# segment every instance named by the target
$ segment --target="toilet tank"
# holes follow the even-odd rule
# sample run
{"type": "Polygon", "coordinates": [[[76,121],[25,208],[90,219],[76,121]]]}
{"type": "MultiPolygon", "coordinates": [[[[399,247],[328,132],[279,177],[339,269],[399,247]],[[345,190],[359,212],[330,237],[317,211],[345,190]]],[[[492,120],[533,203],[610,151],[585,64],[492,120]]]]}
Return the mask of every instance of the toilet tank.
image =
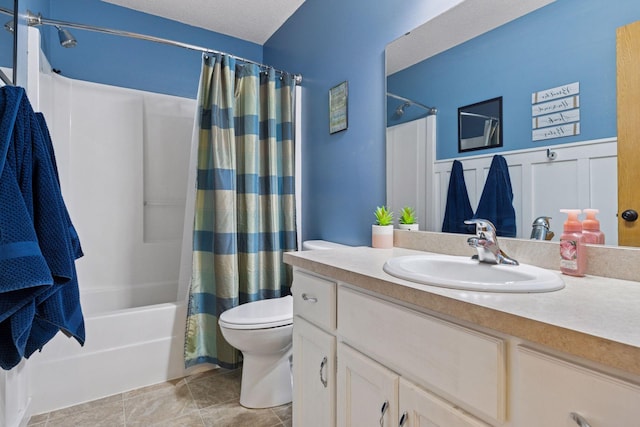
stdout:
{"type": "Polygon", "coordinates": [[[311,250],[326,249],[343,248],[348,246],[332,242],[321,240],[311,240],[303,242],[303,250],[311,250]]]}

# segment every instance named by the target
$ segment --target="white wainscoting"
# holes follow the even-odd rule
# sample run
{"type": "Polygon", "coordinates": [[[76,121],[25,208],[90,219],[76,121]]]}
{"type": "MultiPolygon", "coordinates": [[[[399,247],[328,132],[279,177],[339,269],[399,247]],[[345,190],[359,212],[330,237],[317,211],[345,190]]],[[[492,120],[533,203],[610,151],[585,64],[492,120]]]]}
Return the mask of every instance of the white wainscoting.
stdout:
{"type": "MultiPolygon", "coordinates": [[[[507,160],[514,196],[513,204],[516,212],[517,238],[530,238],[532,221],[539,216],[551,216],[551,229],[556,235],[553,240],[558,240],[566,217],[558,211],[562,208],[596,208],[600,210],[598,217],[608,245],[617,245],[617,138],[605,138],[574,143],[551,145],[536,144],[536,148],[499,153],[507,160]],[[547,150],[556,154],[554,159],[547,157],[547,150]]],[[[450,172],[453,159],[435,161],[436,117],[430,116],[425,118],[387,128],[387,205],[397,213],[405,205],[415,206],[421,230],[441,231],[444,216],[450,172]]],[[[472,208],[476,209],[494,153],[459,158],[463,165],[465,180],[472,208]]]]}
{"type": "MultiPolygon", "coordinates": [[[[539,216],[551,216],[551,229],[557,236],[552,240],[558,240],[566,216],[558,211],[562,208],[596,208],[600,210],[599,219],[608,244],[617,246],[617,138],[607,138],[576,143],[542,146],[538,148],[499,153],[507,160],[514,196],[513,205],[516,212],[517,238],[530,238],[532,221],[539,216]],[[553,160],[547,157],[547,149],[556,154],[553,160]]],[[[472,208],[475,212],[489,169],[493,154],[461,158],[465,180],[472,208]]],[[[450,172],[453,159],[435,161],[434,170],[435,197],[431,200],[435,205],[436,223],[441,225],[444,215],[450,172]]]]}

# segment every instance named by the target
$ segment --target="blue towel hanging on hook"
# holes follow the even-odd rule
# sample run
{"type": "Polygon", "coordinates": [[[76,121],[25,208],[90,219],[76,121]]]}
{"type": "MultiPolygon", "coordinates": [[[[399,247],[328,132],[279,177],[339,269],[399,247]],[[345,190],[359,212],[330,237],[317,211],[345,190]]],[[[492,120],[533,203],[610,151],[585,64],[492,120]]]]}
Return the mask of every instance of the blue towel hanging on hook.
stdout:
{"type": "Polygon", "coordinates": [[[492,160],[490,168],[474,218],[480,218],[489,220],[495,225],[497,235],[507,237],[516,237],[516,217],[513,205],[513,193],[507,163],[503,156],[495,155],[492,160]]]}
{"type": "Polygon", "coordinates": [[[462,164],[459,160],[454,160],[452,167],[447,195],[447,199],[443,224],[442,228],[442,232],[473,234],[475,230],[475,226],[469,226],[463,222],[473,217],[473,211],[470,203],[464,176],[462,164]]]}
{"type": "Polygon", "coordinates": [[[62,199],[52,146],[44,118],[35,114],[22,87],[5,86],[0,89],[0,368],[10,369],[19,363],[21,359],[40,349],[60,330],[84,344],[85,333],[75,269],[75,259],[82,255],[78,239],[62,199]]]}

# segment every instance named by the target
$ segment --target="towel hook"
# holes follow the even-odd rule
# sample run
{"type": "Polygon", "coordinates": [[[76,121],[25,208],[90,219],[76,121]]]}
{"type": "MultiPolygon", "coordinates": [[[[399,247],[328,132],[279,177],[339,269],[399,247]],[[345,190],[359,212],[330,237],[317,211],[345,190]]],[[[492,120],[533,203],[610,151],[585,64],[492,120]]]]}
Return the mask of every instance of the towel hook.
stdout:
{"type": "Polygon", "coordinates": [[[551,149],[547,148],[546,153],[547,158],[550,160],[555,160],[557,156],[557,154],[555,151],[551,151],[551,149]]]}

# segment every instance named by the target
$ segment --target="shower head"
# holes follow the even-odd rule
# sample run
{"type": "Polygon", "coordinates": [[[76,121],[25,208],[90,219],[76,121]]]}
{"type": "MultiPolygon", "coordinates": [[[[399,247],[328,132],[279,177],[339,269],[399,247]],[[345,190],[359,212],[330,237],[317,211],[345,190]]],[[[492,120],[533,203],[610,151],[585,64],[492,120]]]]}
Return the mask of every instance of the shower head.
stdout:
{"type": "Polygon", "coordinates": [[[69,48],[75,47],[77,45],[77,41],[75,38],[68,30],[56,25],[57,26],[55,26],[58,31],[59,40],[62,47],[69,48]]]}
{"type": "Polygon", "coordinates": [[[4,25],[5,30],[11,33],[15,32],[14,31],[14,22],[12,18],[11,20],[7,21],[4,25]]]}
{"type": "Polygon", "coordinates": [[[409,107],[411,104],[410,102],[406,102],[396,108],[395,113],[395,114],[397,117],[401,117],[404,113],[405,108],[409,107]]]}
{"type": "Polygon", "coordinates": [[[75,37],[66,29],[62,28],[58,25],[56,21],[49,20],[42,18],[41,13],[36,15],[29,11],[27,11],[26,22],[28,26],[34,26],[49,25],[53,26],[57,29],[58,33],[59,41],[62,46],[66,48],[71,48],[77,46],[77,41],[75,37]]]}

